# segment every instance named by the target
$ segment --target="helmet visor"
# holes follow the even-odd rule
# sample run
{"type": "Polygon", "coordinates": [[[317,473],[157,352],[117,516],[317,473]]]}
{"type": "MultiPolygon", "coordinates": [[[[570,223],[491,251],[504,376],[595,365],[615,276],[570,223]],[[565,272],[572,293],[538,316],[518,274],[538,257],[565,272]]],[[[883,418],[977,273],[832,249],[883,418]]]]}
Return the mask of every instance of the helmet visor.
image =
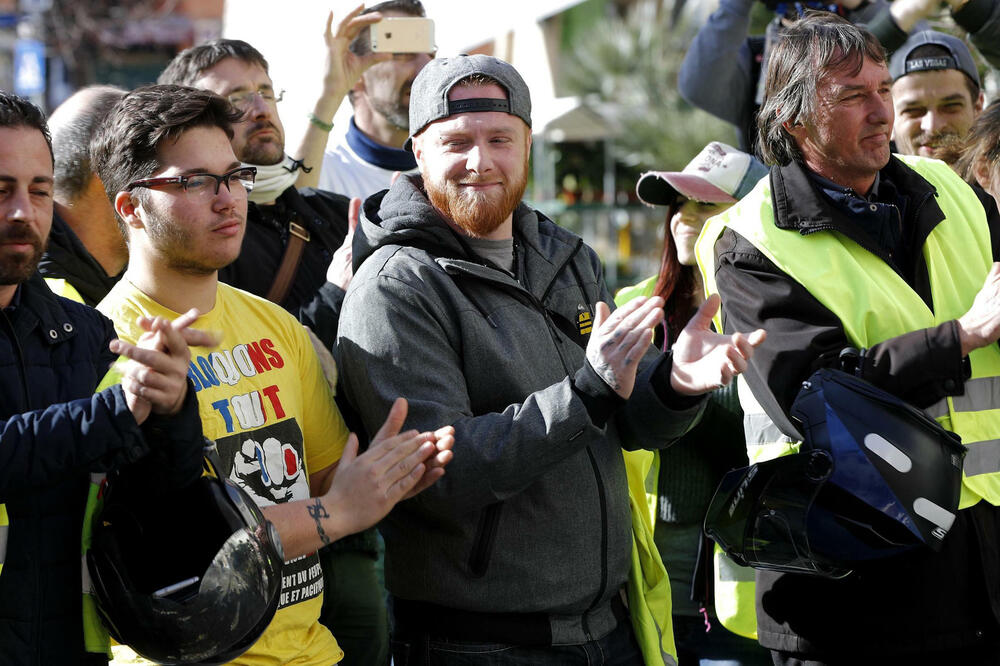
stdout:
{"type": "Polygon", "coordinates": [[[729,472],[720,483],[706,515],[705,530],[726,552],[733,560],[742,565],[773,570],[816,574],[831,577],[842,577],[851,570],[826,558],[810,539],[809,521],[816,519],[812,511],[822,487],[833,471],[833,460],[827,452],[813,451],[783,457],[729,472]]]}

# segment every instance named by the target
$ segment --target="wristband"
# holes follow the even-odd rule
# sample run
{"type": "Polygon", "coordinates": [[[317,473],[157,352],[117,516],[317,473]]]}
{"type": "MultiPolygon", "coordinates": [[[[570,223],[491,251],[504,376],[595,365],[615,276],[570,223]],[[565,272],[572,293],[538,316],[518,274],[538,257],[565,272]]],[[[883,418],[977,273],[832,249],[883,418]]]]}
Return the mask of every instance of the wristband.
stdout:
{"type": "Polygon", "coordinates": [[[313,113],[311,112],[306,114],[309,122],[326,132],[330,132],[333,128],[333,123],[324,122],[318,117],[313,113]]]}

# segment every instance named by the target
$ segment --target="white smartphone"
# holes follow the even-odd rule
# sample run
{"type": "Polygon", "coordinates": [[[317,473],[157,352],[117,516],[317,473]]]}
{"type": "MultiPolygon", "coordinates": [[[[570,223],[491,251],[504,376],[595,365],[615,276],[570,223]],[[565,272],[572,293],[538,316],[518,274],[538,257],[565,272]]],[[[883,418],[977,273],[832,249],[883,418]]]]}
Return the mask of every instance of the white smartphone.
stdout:
{"type": "Polygon", "coordinates": [[[386,17],[371,27],[371,44],[373,52],[408,53],[434,53],[436,49],[434,38],[434,23],[432,19],[421,17],[386,17]]]}

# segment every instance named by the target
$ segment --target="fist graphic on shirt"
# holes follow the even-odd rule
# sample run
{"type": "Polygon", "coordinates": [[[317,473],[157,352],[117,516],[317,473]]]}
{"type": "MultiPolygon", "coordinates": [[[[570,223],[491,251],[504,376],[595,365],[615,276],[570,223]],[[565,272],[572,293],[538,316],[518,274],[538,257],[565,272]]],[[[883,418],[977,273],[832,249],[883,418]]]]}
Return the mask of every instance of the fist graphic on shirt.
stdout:
{"type": "Polygon", "coordinates": [[[290,444],[284,444],[274,437],[268,437],[260,443],[251,438],[243,440],[240,450],[235,454],[230,478],[250,493],[258,503],[265,506],[295,499],[306,499],[309,495],[308,480],[305,475],[300,454],[290,444]]]}

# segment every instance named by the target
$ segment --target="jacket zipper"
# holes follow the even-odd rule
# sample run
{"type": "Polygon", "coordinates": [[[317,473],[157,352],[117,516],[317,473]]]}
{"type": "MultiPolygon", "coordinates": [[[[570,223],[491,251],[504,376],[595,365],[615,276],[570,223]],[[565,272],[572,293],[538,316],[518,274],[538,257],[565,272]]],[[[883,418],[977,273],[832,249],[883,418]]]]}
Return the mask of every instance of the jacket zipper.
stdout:
{"type": "MultiPolygon", "coordinates": [[[[854,242],[867,251],[883,260],[887,264],[892,265],[892,260],[891,256],[872,246],[851,234],[845,234],[854,242]]],[[[838,228],[834,225],[825,223],[821,223],[816,226],[800,230],[801,235],[805,236],[814,233],[822,231],[833,231],[839,233],[845,233],[842,229],[838,228]]],[[[920,210],[929,198],[935,194],[932,192],[927,192],[919,202],[918,200],[912,217],[916,218],[920,210]]],[[[902,220],[897,207],[897,215],[900,225],[902,225],[902,220]]]]}
{"type": "Polygon", "coordinates": [[[23,400],[23,411],[29,411],[31,408],[30,394],[26,379],[26,371],[24,367],[24,361],[23,350],[14,330],[13,325],[5,312],[2,312],[2,317],[6,331],[10,338],[18,361],[17,365],[22,392],[23,400]]]}
{"type": "Polygon", "coordinates": [[[597,485],[601,519],[601,578],[598,592],[593,601],[582,616],[582,626],[589,642],[593,640],[589,624],[589,615],[597,606],[607,590],[608,572],[608,528],[607,503],[602,476],[595,456],[589,445],[586,449],[593,470],[597,485]]]}
{"type": "MultiPolygon", "coordinates": [[[[594,475],[600,508],[601,542],[600,549],[601,563],[600,586],[594,599],[582,615],[581,624],[588,641],[594,641],[589,622],[589,615],[596,608],[607,591],[608,579],[608,520],[607,499],[601,471],[592,449],[588,446],[586,450],[594,475]]],[[[568,375],[572,375],[576,370],[568,366],[560,350],[563,342],[549,313],[540,300],[529,291],[529,295],[536,306],[542,313],[549,328],[550,334],[557,343],[561,361],[568,375]]],[[[569,265],[582,292],[584,291],[579,275],[572,261],[583,245],[582,239],[578,239],[572,251],[556,269],[555,274],[559,274],[569,265]]],[[[542,299],[548,295],[555,281],[546,286],[542,299]]]]}
{"type": "Polygon", "coordinates": [[[498,502],[483,509],[477,532],[477,537],[470,555],[469,564],[470,571],[476,578],[484,576],[487,571],[493,550],[503,503],[498,502]]]}
{"type": "MultiPolygon", "coordinates": [[[[860,239],[850,235],[852,241],[887,264],[891,263],[890,257],[879,248],[874,247],[860,239]]],[[[819,224],[819,225],[802,230],[801,234],[804,236],[823,231],[832,231],[843,234],[843,230],[831,224],[819,224]]]]}
{"type": "MultiPolygon", "coordinates": [[[[588,641],[594,641],[589,622],[589,615],[596,608],[607,591],[608,579],[608,521],[607,498],[599,465],[592,449],[588,445],[586,449],[595,479],[600,509],[601,539],[600,551],[601,563],[600,583],[598,591],[594,599],[582,615],[581,624],[588,641]]],[[[575,266],[571,262],[583,245],[582,239],[578,239],[574,249],[558,267],[554,274],[559,274],[569,265],[574,272],[574,276],[579,287],[583,292],[583,287],[575,266]]],[[[555,326],[546,310],[540,301],[531,295],[544,315],[553,336],[561,346],[562,341],[555,326]]],[[[575,370],[567,367],[564,358],[560,355],[568,374],[572,375],[575,370]]],[[[543,294],[542,298],[546,298],[554,283],[549,284],[543,294]]]]}

